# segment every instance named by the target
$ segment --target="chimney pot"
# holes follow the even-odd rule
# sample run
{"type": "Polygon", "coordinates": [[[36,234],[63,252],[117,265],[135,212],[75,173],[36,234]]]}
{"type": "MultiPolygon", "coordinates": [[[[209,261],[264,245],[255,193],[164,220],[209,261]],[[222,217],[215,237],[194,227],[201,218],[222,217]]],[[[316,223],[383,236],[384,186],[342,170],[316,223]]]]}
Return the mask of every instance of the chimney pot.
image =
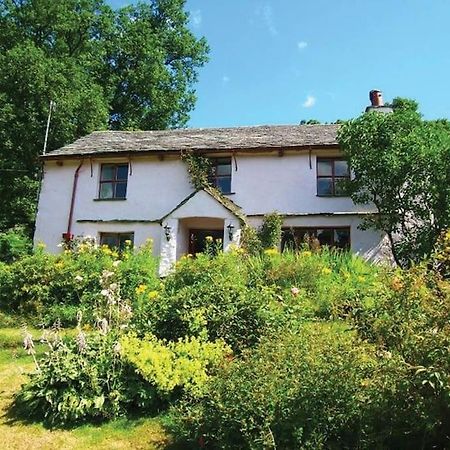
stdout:
{"type": "Polygon", "coordinates": [[[371,102],[371,106],[374,107],[380,107],[384,106],[384,100],[383,102],[382,92],[378,90],[371,90],[369,93],[369,98],[371,102]]]}

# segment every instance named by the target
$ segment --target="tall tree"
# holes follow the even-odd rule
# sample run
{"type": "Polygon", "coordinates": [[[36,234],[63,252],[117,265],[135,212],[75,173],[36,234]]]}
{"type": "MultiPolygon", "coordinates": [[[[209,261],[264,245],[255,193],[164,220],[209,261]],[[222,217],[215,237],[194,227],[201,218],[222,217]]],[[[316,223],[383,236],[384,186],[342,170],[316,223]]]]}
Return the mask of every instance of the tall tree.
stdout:
{"type": "Polygon", "coordinates": [[[393,103],[394,112],[389,114],[370,112],[343,124],[340,129],[338,139],[349,161],[354,177],[349,184],[350,195],[356,203],[374,203],[377,213],[367,218],[363,226],[377,229],[386,233],[390,241],[394,257],[399,265],[406,266],[430,254],[440,233],[450,226],[450,124],[447,120],[433,121],[425,121],[417,111],[417,102],[405,99],[395,99],[393,103]]]}
{"type": "Polygon", "coordinates": [[[197,39],[188,29],[189,15],[184,9],[185,0],[151,0],[114,11],[102,0],[0,0],[0,231],[18,224],[26,224],[31,231],[36,202],[39,168],[38,156],[42,151],[50,99],[56,103],[49,134],[48,149],[54,149],[96,129],[160,129],[184,126],[196,101],[194,87],[198,70],[207,60],[208,47],[204,39],[197,39]]]}

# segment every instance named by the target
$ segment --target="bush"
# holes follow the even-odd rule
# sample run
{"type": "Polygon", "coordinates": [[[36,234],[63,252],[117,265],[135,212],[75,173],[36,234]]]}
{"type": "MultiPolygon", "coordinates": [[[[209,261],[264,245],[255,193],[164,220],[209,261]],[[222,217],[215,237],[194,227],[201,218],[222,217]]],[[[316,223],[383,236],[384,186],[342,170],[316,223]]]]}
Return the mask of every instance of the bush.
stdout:
{"type": "Polygon", "coordinates": [[[212,341],[223,339],[236,352],[240,352],[243,348],[254,345],[269,324],[268,310],[271,303],[276,301],[273,291],[260,286],[252,287],[247,285],[248,273],[246,262],[238,252],[233,254],[220,254],[214,258],[208,255],[199,255],[195,258],[184,258],[177,265],[176,271],[166,279],[164,290],[152,301],[147,302],[144,316],[148,318],[153,333],[160,338],[171,340],[177,340],[186,336],[193,336],[212,341]]]}
{"type": "Polygon", "coordinates": [[[14,228],[0,234],[0,262],[10,263],[17,260],[26,255],[31,253],[32,246],[32,242],[23,229],[19,228],[14,228]]]}
{"type": "Polygon", "coordinates": [[[93,319],[92,312],[101,290],[101,277],[104,270],[114,271],[121,289],[121,295],[134,304],[136,297],[136,287],[144,283],[153,286],[159,285],[160,281],[157,272],[157,259],[152,256],[150,243],[135,251],[129,246],[120,255],[106,247],[96,247],[87,242],[80,242],[71,250],[66,250],[58,255],[47,254],[43,248],[38,248],[32,255],[26,256],[9,265],[0,265],[0,309],[6,312],[17,313],[33,317],[36,321],[49,325],[59,319],[63,325],[76,325],[76,312],[81,309],[87,318],[93,319]]]}
{"type": "Polygon", "coordinates": [[[152,335],[146,335],[145,339],[138,339],[134,334],[121,337],[120,344],[122,357],[133,365],[138,373],[153,387],[161,398],[174,400],[183,392],[194,398],[201,397],[205,389],[205,385],[217,368],[225,363],[225,358],[231,355],[231,349],[221,341],[214,342],[203,342],[193,337],[173,342],[167,342],[159,340],[152,335]]]}
{"type": "Polygon", "coordinates": [[[281,242],[282,228],[283,218],[278,213],[274,212],[264,216],[263,222],[258,232],[258,236],[261,243],[262,248],[265,249],[278,248],[281,242]]]}
{"type": "Polygon", "coordinates": [[[117,336],[112,333],[105,335],[96,332],[85,336],[81,331],[76,340],[56,340],[51,343],[50,351],[40,360],[38,368],[28,383],[24,385],[15,400],[15,407],[20,416],[24,417],[42,419],[49,425],[57,426],[73,424],[88,420],[95,421],[113,418],[137,407],[155,409],[157,404],[152,388],[139,377],[128,363],[122,361],[117,350],[117,336]]]}
{"type": "Polygon", "coordinates": [[[397,362],[392,359],[378,359],[373,347],[360,342],[342,326],[327,324],[304,325],[299,330],[287,331],[280,335],[265,339],[255,351],[245,353],[243,358],[222,369],[211,383],[209,392],[201,402],[189,403],[172,411],[172,429],[175,435],[183,436],[192,442],[200,438],[208,448],[241,449],[253,449],[276,448],[282,449],[305,448],[355,448],[376,446],[377,433],[373,433],[378,411],[373,411],[372,400],[394,386],[401,369],[396,369],[397,362]]]}

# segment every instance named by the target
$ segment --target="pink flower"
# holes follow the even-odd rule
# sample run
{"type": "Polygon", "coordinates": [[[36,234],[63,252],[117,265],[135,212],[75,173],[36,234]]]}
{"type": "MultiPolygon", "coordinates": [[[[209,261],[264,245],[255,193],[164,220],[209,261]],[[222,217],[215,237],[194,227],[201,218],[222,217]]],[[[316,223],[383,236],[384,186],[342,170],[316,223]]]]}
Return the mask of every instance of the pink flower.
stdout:
{"type": "Polygon", "coordinates": [[[298,295],[300,292],[299,288],[295,287],[292,287],[291,290],[291,294],[294,296],[298,296],[298,295]]]}

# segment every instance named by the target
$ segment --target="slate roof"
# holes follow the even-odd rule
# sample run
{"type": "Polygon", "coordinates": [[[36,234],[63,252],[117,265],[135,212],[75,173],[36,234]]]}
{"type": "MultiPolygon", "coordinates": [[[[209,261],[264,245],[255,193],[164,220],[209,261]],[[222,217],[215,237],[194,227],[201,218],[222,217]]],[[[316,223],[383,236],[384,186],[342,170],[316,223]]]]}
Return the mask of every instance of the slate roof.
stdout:
{"type": "Polygon", "coordinates": [[[334,146],[338,145],[336,137],[338,125],[295,125],[259,126],[226,128],[180,129],[159,131],[97,131],[79,139],[73,143],[46,154],[44,158],[79,156],[95,156],[125,153],[127,154],[152,152],[160,154],[187,151],[219,151],[268,149],[334,146]]]}

